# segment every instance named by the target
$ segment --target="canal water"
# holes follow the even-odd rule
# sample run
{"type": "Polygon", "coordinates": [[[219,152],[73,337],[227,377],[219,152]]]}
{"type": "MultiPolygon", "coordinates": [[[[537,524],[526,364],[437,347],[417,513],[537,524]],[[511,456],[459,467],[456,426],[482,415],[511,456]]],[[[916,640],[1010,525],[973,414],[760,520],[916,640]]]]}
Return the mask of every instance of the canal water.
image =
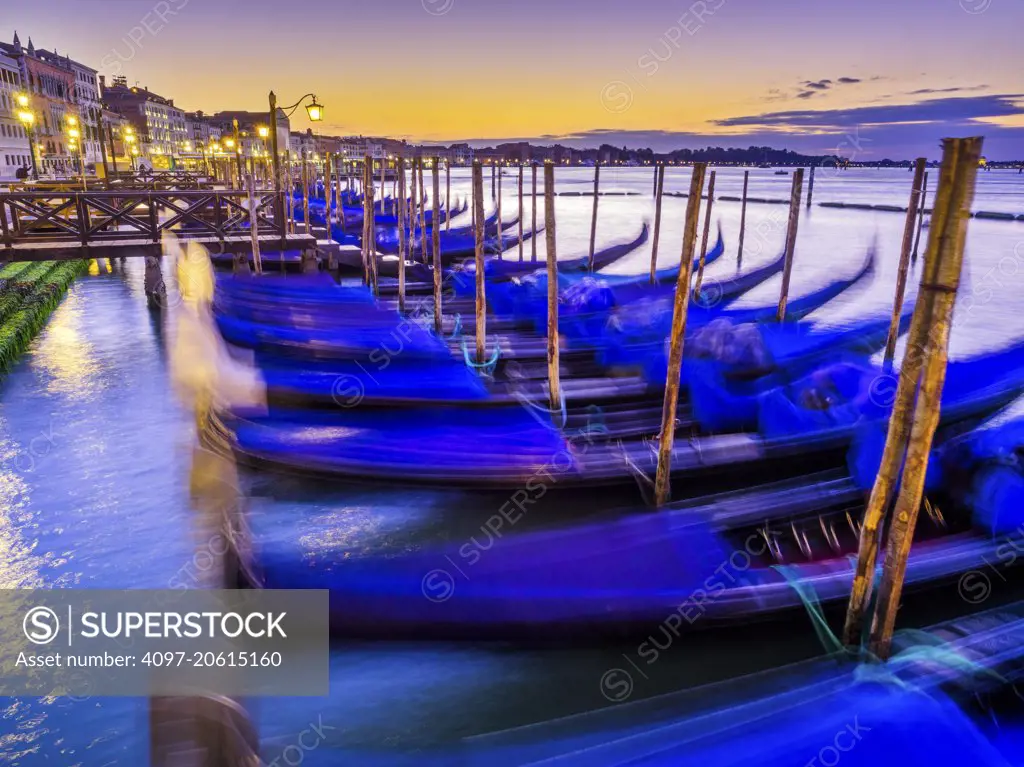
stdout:
{"type": "MultiPolygon", "coordinates": [[[[190,452],[195,440],[193,417],[173,395],[167,364],[175,322],[146,309],[141,260],[129,260],[123,268],[102,260],[74,286],[39,338],[0,386],[0,586],[7,588],[163,588],[196,572],[197,523],[187,497],[190,452]]],[[[364,642],[334,647],[330,697],[254,702],[266,762],[313,765],[416,765],[457,763],[463,738],[612,706],[600,683],[608,671],[622,667],[637,643],[531,647],[489,644],[364,642]]],[[[342,547],[354,557],[371,552],[399,552],[472,535],[505,499],[450,491],[348,488],[330,483],[246,474],[255,544],[290,550],[299,558],[327,547],[342,547]]],[[[0,764],[136,767],[148,763],[147,703],[144,699],[83,698],[1,700],[0,764]]],[[[791,296],[855,270],[874,243],[879,264],[873,280],[820,311],[814,318],[826,324],[890,307],[904,218],[901,214],[812,207],[801,215],[791,296]]],[[[978,220],[971,222],[965,273],[950,347],[956,359],[1024,337],[1024,223],[978,220]]],[[[646,677],[634,676],[629,702],[807,657],[821,649],[807,620],[685,636],[664,652],[646,677]]],[[[599,198],[598,246],[632,238],[653,214],[650,169],[602,169],[602,189],[636,194],[599,198]]],[[[911,183],[907,171],[866,169],[817,174],[814,199],[905,205],[911,183]]],[[[779,253],[785,236],[786,206],[750,204],[743,266],[757,266],[779,253]]],[[[593,197],[558,197],[558,254],[566,258],[586,253],[593,197]]],[[[1009,171],[981,172],[974,209],[1024,213],[1024,177],[1009,171]]],[[[727,255],[708,271],[708,281],[734,274],[739,204],[716,201],[713,218],[722,220],[727,255]]],[[[678,261],[685,199],[665,199],[660,264],[678,261]]],[[[607,498],[567,498],[551,519],[528,521],[526,527],[607,512],[607,498]]],[[[752,172],[751,196],[785,198],[791,179],[761,169],[752,172]]],[[[588,191],[591,169],[558,170],[558,191],[588,191]]],[[[719,169],[716,193],[738,196],[743,171],[719,169]]],[[[753,290],[743,303],[765,303],[777,298],[778,279],[753,290]]],[[[650,246],[615,267],[618,272],[647,271],[650,246]]],[[[685,191],[690,171],[669,168],[666,190],[685,191]]],[[[515,179],[504,178],[504,209],[514,209],[515,179]]],[[[454,173],[453,193],[468,193],[468,176],[454,173]]],[[[958,608],[953,586],[936,597],[958,608]]]]}

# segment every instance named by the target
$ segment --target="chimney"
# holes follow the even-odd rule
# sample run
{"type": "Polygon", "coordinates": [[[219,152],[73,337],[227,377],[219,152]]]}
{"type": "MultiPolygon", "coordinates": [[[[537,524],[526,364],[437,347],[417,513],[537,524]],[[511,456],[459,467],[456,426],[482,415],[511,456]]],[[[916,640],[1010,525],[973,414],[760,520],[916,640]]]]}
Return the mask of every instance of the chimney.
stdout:
{"type": "Polygon", "coordinates": [[[105,75],[101,74],[98,76],[99,82],[100,98],[102,99],[104,92],[106,88],[105,75]]]}

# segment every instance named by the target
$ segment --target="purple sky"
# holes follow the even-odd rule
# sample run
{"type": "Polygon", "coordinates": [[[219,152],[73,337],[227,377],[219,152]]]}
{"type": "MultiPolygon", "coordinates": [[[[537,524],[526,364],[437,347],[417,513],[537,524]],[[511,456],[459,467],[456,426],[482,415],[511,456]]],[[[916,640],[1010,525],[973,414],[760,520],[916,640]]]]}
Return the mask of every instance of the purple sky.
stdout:
{"type": "Polygon", "coordinates": [[[17,29],[23,40],[60,51],[168,96],[187,109],[261,109],[272,87],[286,103],[314,90],[327,108],[324,132],[403,136],[424,141],[530,139],[548,138],[578,145],[649,145],[658,148],[763,144],[814,152],[836,152],[856,160],[938,155],[938,140],[944,135],[984,135],[989,158],[1024,158],[1024,0],[682,0],[371,0],[293,0],[30,0],[5,8],[5,40],[17,29]]]}

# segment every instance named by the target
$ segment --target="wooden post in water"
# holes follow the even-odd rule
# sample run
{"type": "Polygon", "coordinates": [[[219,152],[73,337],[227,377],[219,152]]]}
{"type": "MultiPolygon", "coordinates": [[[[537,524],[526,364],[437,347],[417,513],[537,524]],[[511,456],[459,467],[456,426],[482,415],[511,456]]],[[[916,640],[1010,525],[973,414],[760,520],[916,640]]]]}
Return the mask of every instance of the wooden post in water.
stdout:
{"type": "Polygon", "coordinates": [[[446,185],[445,202],[447,213],[445,221],[445,230],[447,233],[450,229],[450,225],[452,214],[451,194],[450,171],[450,154],[448,159],[446,159],[445,166],[446,185]]]}
{"type": "Polygon", "coordinates": [[[382,216],[386,214],[385,206],[386,190],[386,155],[380,159],[380,192],[381,210],[382,216]]]}
{"type": "MultiPolygon", "coordinates": [[[[409,212],[409,226],[411,231],[410,250],[410,262],[415,254],[417,239],[417,227],[418,223],[417,204],[417,186],[418,184],[416,171],[418,158],[414,156],[411,161],[410,165],[411,175],[411,183],[410,198],[407,204],[409,212]]],[[[423,251],[423,244],[422,237],[418,242],[422,254],[423,251]]]]}
{"type": "Polygon", "coordinates": [[[479,160],[474,160],[472,168],[472,202],[475,213],[474,227],[476,280],[475,285],[475,323],[476,359],[478,364],[484,364],[486,357],[486,311],[484,249],[483,179],[482,166],[479,160]]]}
{"type": "Polygon", "coordinates": [[[518,253],[520,262],[524,262],[524,224],[523,220],[524,210],[523,196],[524,172],[522,162],[518,167],[518,253]]]}
{"type": "Polygon", "coordinates": [[[537,236],[536,238],[537,227],[537,164],[531,161],[532,173],[532,223],[531,227],[534,234],[531,238],[531,260],[536,263],[537,257],[537,236]]]}
{"type": "Polygon", "coordinates": [[[661,164],[656,166],[655,213],[650,272],[650,282],[653,286],[656,281],[657,264],[662,212],[663,189],[664,185],[665,165],[661,164]]]}
{"type": "Polygon", "coordinates": [[[440,335],[442,331],[442,261],[440,249],[440,191],[439,158],[435,155],[432,159],[432,194],[433,200],[432,247],[435,331],[440,335]]]}
{"type": "Polygon", "coordinates": [[[903,306],[915,226],[920,202],[926,159],[916,158],[914,175],[902,241],[892,317],[885,350],[884,365],[887,370],[891,368],[893,362],[903,306]]]}
{"type": "Polygon", "coordinates": [[[235,145],[234,149],[237,171],[237,185],[239,189],[243,188],[242,142],[240,138],[239,127],[237,119],[232,119],[233,137],[235,145]]]}
{"type": "MultiPolygon", "coordinates": [[[[952,299],[956,294],[942,292],[959,284],[947,281],[955,264],[957,278],[982,139],[945,139],[943,159],[921,283],[908,336],[907,351],[902,362],[883,455],[863,518],[856,569],[843,632],[843,643],[852,648],[859,646],[862,637],[865,614],[870,603],[883,521],[898,479],[912,431],[915,403],[925,412],[933,405],[937,416],[937,401],[931,401],[935,389],[922,398],[917,391],[931,345],[937,343],[945,350],[949,327],[942,328],[941,317],[933,314],[934,300],[947,295],[952,299]]],[[[907,481],[920,493],[921,487],[916,465],[924,457],[918,453],[913,468],[908,458],[902,488],[912,490],[907,481]]],[[[899,593],[884,609],[880,603],[875,616],[883,615],[898,603],[899,593]]],[[[905,532],[911,517],[905,503],[901,510],[907,518],[899,522],[905,532]]],[[[892,542],[895,529],[889,534],[892,542]]]]}
{"type": "Polygon", "coordinates": [[[257,200],[255,192],[255,182],[253,174],[248,174],[246,178],[248,203],[248,209],[250,225],[252,254],[255,270],[257,274],[262,274],[262,264],[259,241],[258,228],[258,221],[257,200]]]}
{"type": "Polygon", "coordinates": [[[554,187],[554,163],[550,160],[546,160],[544,168],[544,179],[547,279],[548,286],[547,329],[547,355],[549,386],[549,406],[552,413],[561,412],[560,373],[560,347],[558,305],[559,290],[558,281],[554,187]]]}
{"type": "Polygon", "coordinates": [[[371,270],[372,288],[375,295],[379,294],[379,282],[378,265],[376,249],[376,226],[375,222],[376,216],[375,206],[376,202],[376,196],[374,183],[372,159],[367,176],[368,185],[367,190],[369,216],[368,237],[371,270]]]}
{"type": "Polygon", "coordinates": [[[406,194],[404,157],[400,154],[396,163],[397,183],[397,189],[396,198],[399,234],[398,275],[399,284],[398,291],[399,311],[403,313],[405,309],[406,269],[405,262],[408,254],[407,243],[407,207],[405,203],[406,194]]]}
{"type": "Polygon", "coordinates": [[[815,166],[811,165],[809,173],[808,185],[806,207],[810,210],[812,203],[812,198],[814,186],[815,174],[815,166]]]}
{"type": "Polygon", "coordinates": [[[310,208],[309,205],[310,196],[309,189],[309,177],[306,152],[304,149],[302,155],[302,175],[303,193],[304,215],[304,230],[306,234],[311,234],[310,208]]]}
{"type": "MultiPolygon", "coordinates": [[[[922,500],[924,480],[934,436],[940,418],[940,402],[946,374],[948,349],[954,305],[961,276],[964,248],[983,139],[979,138],[944,139],[943,161],[926,252],[926,271],[936,278],[922,283],[915,313],[928,314],[928,332],[923,345],[916,351],[923,359],[913,416],[897,424],[894,414],[889,433],[905,434],[909,427],[909,438],[898,497],[893,508],[878,596],[871,628],[869,650],[882,661],[888,659],[914,531],[922,500]]],[[[917,389],[917,375],[909,385],[917,389]]]]}
{"type": "Polygon", "coordinates": [[[785,318],[785,314],[797,233],[803,177],[803,168],[797,168],[794,172],[792,185],[789,216],[787,231],[785,257],[780,296],[777,315],[777,321],[782,322],[785,318]]]}
{"type": "Polygon", "coordinates": [[[419,212],[420,228],[422,245],[423,263],[429,263],[429,257],[427,245],[431,242],[427,235],[427,230],[425,214],[426,212],[426,187],[424,181],[424,166],[423,159],[421,156],[418,161],[418,179],[420,199],[419,200],[419,212]]]}
{"type": "Polygon", "coordinates": [[[742,192],[740,226],[738,240],[737,265],[737,270],[741,268],[745,231],[745,223],[749,177],[749,171],[744,171],[744,176],[742,192]]]}
{"type": "Polygon", "coordinates": [[[703,228],[701,246],[698,267],[695,284],[693,289],[695,295],[699,295],[702,284],[704,267],[706,258],[714,196],[714,192],[716,173],[715,171],[711,171],[708,184],[707,203],[703,228]]]}
{"type": "Polygon", "coordinates": [[[496,196],[496,160],[491,165],[491,196],[494,200],[496,196]]]}
{"type": "Polygon", "coordinates": [[[362,235],[365,281],[368,286],[373,287],[373,274],[375,269],[373,247],[370,226],[372,210],[372,183],[368,184],[368,180],[372,181],[372,168],[370,155],[365,155],[364,159],[362,179],[363,189],[363,220],[362,235]]]}
{"type": "Polygon", "coordinates": [[[912,262],[916,262],[918,256],[920,239],[923,227],[923,223],[925,212],[928,182],[929,173],[926,170],[922,184],[922,191],[916,232],[912,257],[912,262]]]}
{"type": "Polygon", "coordinates": [[[675,294],[668,360],[668,368],[663,407],[655,488],[655,506],[660,507],[669,501],[671,491],[670,480],[680,382],[688,307],[691,293],[690,286],[702,191],[707,164],[698,161],[694,164],[687,205],[679,275],[675,294]]]}
{"type": "Polygon", "coordinates": [[[592,216],[589,245],[589,271],[593,273],[594,267],[594,262],[596,238],[596,232],[598,212],[599,194],[600,163],[596,161],[595,165],[594,180],[592,216]]]}
{"type": "Polygon", "coordinates": [[[328,239],[331,239],[331,217],[333,190],[332,188],[333,184],[331,168],[331,154],[329,151],[325,153],[324,172],[324,189],[327,235],[328,239]]]}
{"type": "Polygon", "coordinates": [[[499,165],[497,175],[497,196],[496,200],[497,212],[497,226],[498,260],[502,260],[503,242],[502,217],[502,179],[501,168],[499,165]]]}

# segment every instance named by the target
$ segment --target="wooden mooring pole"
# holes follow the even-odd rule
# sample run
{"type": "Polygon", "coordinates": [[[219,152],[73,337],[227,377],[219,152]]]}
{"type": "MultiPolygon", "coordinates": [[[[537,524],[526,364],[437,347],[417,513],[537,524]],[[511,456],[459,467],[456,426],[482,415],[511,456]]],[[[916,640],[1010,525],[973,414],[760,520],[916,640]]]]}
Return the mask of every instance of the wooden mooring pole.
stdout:
{"type": "Polygon", "coordinates": [[[497,175],[497,195],[496,199],[497,213],[497,233],[498,251],[497,256],[500,261],[502,258],[503,245],[502,212],[502,177],[501,168],[499,165],[497,175]]]}
{"type": "Polygon", "coordinates": [[[535,235],[531,239],[531,260],[536,263],[537,257],[537,239],[536,235],[537,227],[537,182],[538,168],[536,162],[531,162],[532,174],[532,221],[531,228],[535,235]]]}
{"type": "Polygon", "coordinates": [[[653,236],[650,272],[650,282],[653,286],[656,281],[657,265],[662,213],[662,208],[665,168],[665,164],[661,164],[656,167],[655,212],[653,236]]]}
{"type": "Polygon", "coordinates": [[[549,387],[549,406],[552,413],[561,412],[560,371],[560,348],[558,303],[559,293],[556,240],[554,165],[552,161],[546,160],[544,168],[544,180],[547,280],[548,305],[547,318],[547,356],[549,387]]]}
{"type": "Polygon", "coordinates": [[[887,658],[906,567],[906,561],[921,500],[928,456],[939,413],[939,401],[944,380],[952,309],[958,287],[970,208],[982,143],[981,138],[943,140],[943,157],[919,292],[911,322],[907,347],[901,367],[882,459],[863,518],[856,569],[843,632],[843,642],[852,649],[861,643],[866,611],[870,603],[883,521],[901,472],[900,494],[893,513],[879,597],[871,629],[870,649],[878,658],[887,658]]]}
{"type": "Polygon", "coordinates": [[[702,284],[707,251],[714,196],[714,192],[716,172],[711,170],[708,185],[707,202],[704,222],[699,260],[695,284],[693,289],[695,295],[699,295],[702,284]]]}
{"type": "Polygon", "coordinates": [[[744,171],[744,175],[741,202],[741,211],[738,240],[737,263],[737,270],[741,269],[745,232],[745,224],[749,178],[749,171],[744,171]]]}
{"type": "Polygon", "coordinates": [[[524,182],[524,172],[523,165],[520,163],[518,167],[518,253],[520,262],[524,262],[524,224],[523,220],[524,212],[523,192],[524,182]]]}
{"type": "Polygon", "coordinates": [[[408,210],[405,200],[406,193],[404,157],[400,154],[396,165],[397,183],[396,203],[397,207],[399,234],[398,291],[399,311],[403,313],[405,309],[406,269],[406,259],[408,255],[408,249],[407,214],[408,210]]]}
{"type": "Polygon", "coordinates": [[[452,214],[451,191],[451,182],[450,171],[451,167],[450,156],[445,163],[445,175],[446,183],[445,204],[447,211],[445,223],[445,230],[447,233],[450,229],[450,225],[452,214]]]}
{"type": "Polygon", "coordinates": [[[386,155],[380,159],[380,192],[381,210],[382,216],[386,214],[385,206],[386,192],[386,155]]]}
{"type": "Polygon", "coordinates": [[[921,198],[915,238],[912,257],[912,262],[916,263],[918,255],[926,204],[929,173],[926,171],[923,177],[921,198]]]}
{"type": "Polygon", "coordinates": [[[304,233],[311,234],[310,209],[309,175],[306,152],[304,149],[302,155],[302,167],[301,171],[304,212],[304,233]]]}
{"type": "Polygon", "coordinates": [[[372,211],[372,193],[370,188],[367,184],[367,180],[372,178],[372,168],[368,154],[364,159],[362,179],[363,189],[363,212],[362,245],[364,268],[364,280],[366,285],[373,287],[374,257],[370,226],[372,211]]]}
{"type": "Polygon", "coordinates": [[[925,358],[915,405],[899,494],[893,509],[875,612],[872,624],[869,648],[874,655],[883,660],[888,658],[914,531],[922,500],[924,480],[934,436],[940,418],[940,402],[946,374],[953,311],[962,270],[964,248],[983,139],[978,138],[944,140],[943,166],[948,162],[950,177],[943,168],[934,207],[933,222],[925,258],[937,262],[934,271],[937,280],[920,286],[926,305],[921,311],[928,313],[930,332],[920,352],[925,358]]]}
{"type": "Polygon", "coordinates": [[[255,180],[253,174],[248,174],[246,178],[247,187],[248,207],[250,225],[252,257],[256,273],[262,274],[262,264],[259,240],[258,227],[258,221],[257,198],[255,192],[255,180]]]}
{"type": "Polygon", "coordinates": [[[809,172],[808,186],[807,195],[806,206],[809,210],[812,205],[812,199],[814,187],[815,173],[815,166],[811,165],[809,172]]]}
{"type": "Polygon", "coordinates": [[[417,227],[418,223],[417,204],[417,175],[416,171],[418,158],[414,156],[411,160],[410,165],[411,177],[410,200],[406,203],[403,199],[403,204],[407,205],[409,213],[408,219],[411,232],[410,249],[410,260],[413,260],[416,248],[416,243],[419,242],[421,254],[424,252],[422,237],[417,241],[417,227]]]}
{"type": "Polygon", "coordinates": [[[797,234],[804,168],[797,168],[794,172],[792,185],[784,265],[781,289],[777,315],[777,321],[782,322],[785,318],[786,308],[797,234]]]}
{"type": "Polygon", "coordinates": [[[668,360],[668,370],[664,398],[655,486],[655,506],[660,507],[668,502],[671,492],[670,480],[681,372],[688,307],[691,293],[690,286],[694,251],[696,244],[701,199],[707,163],[699,162],[694,164],[687,205],[679,275],[675,294],[668,360]]]}
{"type": "MultiPolygon", "coordinates": [[[[426,205],[427,197],[426,188],[424,180],[424,165],[423,158],[419,157],[418,163],[419,205],[419,215],[422,246],[423,263],[430,263],[427,245],[431,242],[427,235],[426,216],[426,205]]],[[[436,226],[436,220],[433,225],[436,226]]]]}
{"type": "Polygon", "coordinates": [[[912,186],[901,247],[892,317],[885,349],[884,364],[887,370],[891,368],[895,354],[896,343],[899,333],[900,317],[902,312],[915,227],[919,209],[926,159],[922,157],[916,159],[912,186]]]}
{"type": "Polygon", "coordinates": [[[432,159],[432,214],[433,218],[431,227],[432,239],[433,278],[435,331],[440,335],[442,331],[442,258],[440,250],[440,179],[439,158],[435,155],[432,159]]]}
{"type": "Polygon", "coordinates": [[[591,273],[594,269],[594,261],[596,241],[596,233],[598,213],[599,195],[600,163],[596,161],[594,169],[593,201],[591,227],[590,231],[588,268],[591,273]]]}
{"type": "Polygon", "coordinates": [[[330,239],[331,217],[333,190],[333,182],[331,168],[331,152],[325,152],[324,175],[324,191],[325,203],[326,223],[328,231],[328,237],[330,239]]]}
{"type": "Polygon", "coordinates": [[[472,204],[476,213],[474,227],[476,280],[475,285],[475,323],[476,359],[478,364],[484,364],[486,356],[486,311],[484,248],[483,177],[482,166],[479,160],[474,160],[472,167],[472,204]]]}

